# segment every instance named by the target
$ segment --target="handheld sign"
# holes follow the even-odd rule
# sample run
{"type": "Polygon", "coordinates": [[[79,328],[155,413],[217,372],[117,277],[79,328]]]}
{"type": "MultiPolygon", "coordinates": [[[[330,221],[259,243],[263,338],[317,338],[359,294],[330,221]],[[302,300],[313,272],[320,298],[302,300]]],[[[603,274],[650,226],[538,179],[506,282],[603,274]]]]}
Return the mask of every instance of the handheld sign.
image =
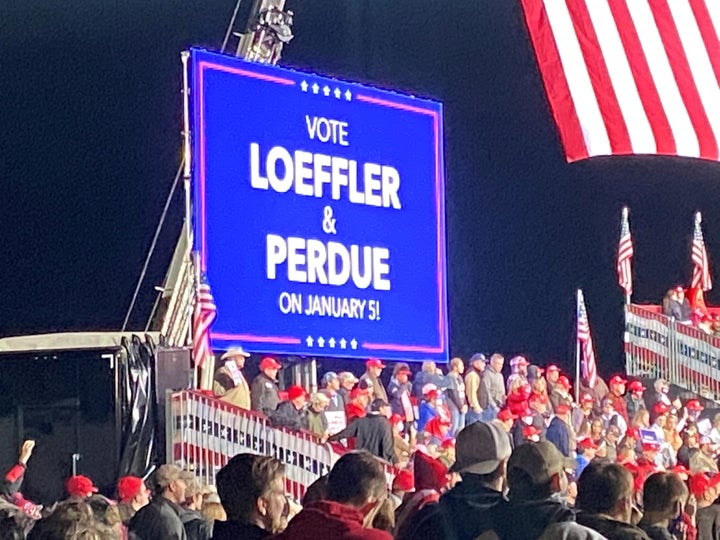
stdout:
{"type": "Polygon", "coordinates": [[[302,355],[419,360],[424,359],[448,360],[442,104],[273,66],[255,64],[199,50],[191,51],[194,207],[194,243],[216,303],[218,316],[211,333],[213,347],[222,348],[239,341],[256,352],[302,355]]]}

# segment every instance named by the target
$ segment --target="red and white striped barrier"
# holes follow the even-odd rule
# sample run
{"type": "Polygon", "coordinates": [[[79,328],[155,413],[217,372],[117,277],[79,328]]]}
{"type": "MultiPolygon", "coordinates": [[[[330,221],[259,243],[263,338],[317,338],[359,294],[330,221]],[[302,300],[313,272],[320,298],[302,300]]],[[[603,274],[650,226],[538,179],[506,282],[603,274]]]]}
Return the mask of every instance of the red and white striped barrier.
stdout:
{"type": "MultiPolygon", "coordinates": [[[[242,409],[200,392],[185,390],[173,393],[167,401],[166,419],[167,433],[167,461],[192,471],[207,484],[214,485],[216,473],[236,454],[248,452],[273,456],[285,464],[288,495],[300,502],[308,486],[330,470],[341,454],[336,447],[321,443],[317,437],[311,433],[271,427],[266,416],[256,412],[242,409]]],[[[392,465],[384,463],[389,483],[393,480],[396,470],[392,465]]]]}
{"type": "Polygon", "coordinates": [[[710,335],[692,326],[680,323],[652,310],[635,305],[628,305],[625,311],[625,329],[624,346],[626,358],[626,370],[629,375],[657,377],[661,377],[676,385],[714,401],[720,401],[720,338],[710,335]]]}

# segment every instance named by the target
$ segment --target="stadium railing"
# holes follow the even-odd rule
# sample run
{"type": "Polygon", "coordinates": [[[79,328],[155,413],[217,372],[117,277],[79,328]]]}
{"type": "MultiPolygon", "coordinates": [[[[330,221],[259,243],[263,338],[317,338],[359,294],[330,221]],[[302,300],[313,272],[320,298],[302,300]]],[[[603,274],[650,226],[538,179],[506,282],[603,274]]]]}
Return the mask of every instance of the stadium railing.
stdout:
{"type": "Polygon", "coordinates": [[[624,348],[626,360],[626,370],[629,375],[643,377],[662,378],[693,393],[720,403],[720,337],[710,335],[692,325],[684,324],[662,314],[656,306],[645,306],[630,304],[625,307],[625,321],[624,348]]]}
{"type": "MultiPolygon", "coordinates": [[[[314,434],[272,427],[266,416],[231,405],[205,393],[190,390],[171,393],[166,402],[166,460],[192,471],[207,484],[214,485],[217,472],[236,454],[248,452],[272,456],[286,465],[287,492],[295,501],[300,502],[308,486],[324,474],[328,473],[341,454],[337,446],[321,442],[314,434]]],[[[390,484],[397,470],[390,464],[382,461],[390,484]]]]}

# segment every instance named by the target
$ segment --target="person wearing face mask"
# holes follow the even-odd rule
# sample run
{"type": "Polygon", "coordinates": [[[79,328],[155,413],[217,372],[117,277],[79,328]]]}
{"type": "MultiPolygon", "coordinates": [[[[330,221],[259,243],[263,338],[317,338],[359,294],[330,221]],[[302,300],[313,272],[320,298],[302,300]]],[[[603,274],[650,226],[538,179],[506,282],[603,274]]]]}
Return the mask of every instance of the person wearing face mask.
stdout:
{"type": "Polygon", "coordinates": [[[326,495],[323,499],[308,505],[291,521],[285,531],[272,538],[276,540],[315,540],[319,538],[338,540],[391,540],[392,536],[387,532],[370,528],[374,518],[388,495],[383,467],[370,453],[361,450],[346,453],[336,462],[328,476],[326,490],[326,495]]]}
{"type": "Polygon", "coordinates": [[[217,474],[216,481],[218,494],[227,515],[227,521],[218,521],[214,522],[213,540],[260,540],[282,531],[286,526],[290,508],[285,492],[285,466],[274,457],[245,453],[234,456],[217,474]]]}

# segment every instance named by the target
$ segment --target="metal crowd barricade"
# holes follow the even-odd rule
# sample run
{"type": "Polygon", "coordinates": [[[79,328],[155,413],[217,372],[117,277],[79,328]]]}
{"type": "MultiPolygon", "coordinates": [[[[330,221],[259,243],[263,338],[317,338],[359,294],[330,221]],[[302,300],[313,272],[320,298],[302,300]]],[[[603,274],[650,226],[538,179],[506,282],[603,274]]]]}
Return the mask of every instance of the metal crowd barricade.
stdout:
{"type": "MultiPolygon", "coordinates": [[[[274,456],[285,464],[288,494],[296,501],[300,501],[309,485],[328,472],[340,456],[330,444],[321,444],[316,436],[310,433],[286,430],[272,427],[264,415],[239,408],[200,392],[185,390],[170,394],[167,400],[166,420],[167,432],[167,460],[189,470],[208,484],[214,485],[217,472],[236,454],[246,452],[274,456]]],[[[389,464],[384,464],[388,481],[392,482],[397,469],[389,464]]]]}
{"type": "Polygon", "coordinates": [[[626,369],[628,374],[638,376],[661,377],[678,386],[711,400],[720,401],[720,339],[688,324],[680,323],[651,309],[635,305],[627,305],[625,312],[625,339],[626,369]]]}

